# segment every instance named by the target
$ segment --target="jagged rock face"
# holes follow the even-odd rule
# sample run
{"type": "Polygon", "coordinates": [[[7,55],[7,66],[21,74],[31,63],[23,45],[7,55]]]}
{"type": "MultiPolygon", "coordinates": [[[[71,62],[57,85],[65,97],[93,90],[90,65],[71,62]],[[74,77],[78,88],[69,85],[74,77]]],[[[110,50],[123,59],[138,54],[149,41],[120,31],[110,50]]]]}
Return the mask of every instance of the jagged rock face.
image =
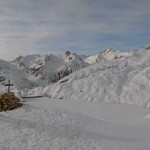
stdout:
{"type": "Polygon", "coordinates": [[[10,93],[6,93],[0,96],[0,112],[3,111],[7,111],[15,109],[22,106],[22,104],[21,104],[19,99],[16,97],[15,98],[15,94],[11,92],[10,93]]]}
{"type": "Polygon", "coordinates": [[[149,45],[145,47],[145,50],[150,50],[150,45],[149,45]]]}
{"type": "Polygon", "coordinates": [[[65,54],[67,56],[68,56],[72,53],[70,51],[66,51],[65,54]]]}
{"type": "MultiPolygon", "coordinates": [[[[50,55],[48,60],[47,61],[43,66],[41,76],[41,78],[39,79],[47,81],[48,85],[51,81],[52,83],[56,82],[62,78],[77,70],[88,66],[88,65],[84,60],[80,58],[80,56],[74,53],[72,55],[68,50],[65,54],[65,56],[63,57],[58,56],[50,55]]],[[[40,71],[40,68],[36,68],[39,69],[40,71]]]]}
{"type": "Polygon", "coordinates": [[[0,60],[0,82],[4,82],[6,79],[6,73],[5,75],[6,71],[4,70],[9,69],[9,65],[8,62],[6,62],[2,60],[0,60]]]}
{"type": "Polygon", "coordinates": [[[42,73],[43,67],[45,63],[45,62],[49,60],[49,56],[47,55],[41,55],[43,56],[39,55],[29,55],[24,57],[22,56],[17,57],[12,63],[13,63],[19,67],[20,67],[28,73],[33,74],[36,76],[37,76],[42,73]]]}
{"type": "Polygon", "coordinates": [[[65,66],[63,67],[61,68],[63,69],[60,69],[56,72],[50,77],[50,82],[54,83],[58,81],[64,77],[70,74],[71,72],[72,74],[72,71],[69,67],[65,66]]]}
{"type": "Polygon", "coordinates": [[[0,82],[2,82],[6,80],[5,76],[0,76],[0,82]]]}
{"type": "Polygon", "coordinates": [[[64,65],[58,69],[56,70],[58,71],[54,72],[50,78],[50,81],[54,83],[63,78],[64,77],[68,76],[70,74],[75,71],[83,68],[88,66],[89,64],[84,61],[80,56],[74,53],[72,55],[68,50],[65,54],[65,63],[66,61],[65,65],[64,65]]]}

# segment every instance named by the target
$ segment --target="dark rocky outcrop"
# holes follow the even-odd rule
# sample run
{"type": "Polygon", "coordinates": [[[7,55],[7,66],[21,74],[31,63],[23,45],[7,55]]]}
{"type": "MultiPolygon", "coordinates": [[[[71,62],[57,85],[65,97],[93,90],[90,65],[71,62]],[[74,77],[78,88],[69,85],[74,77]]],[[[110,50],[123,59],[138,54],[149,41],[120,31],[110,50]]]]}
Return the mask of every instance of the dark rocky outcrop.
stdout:
{"type": "Polygon", "coordinates": [[[0,112],[5,111],[14,110],[12,109],[17,109],[17,108],[22,106],[24,104],[20,103],[20,101],[15,95],[13,92],[8,92],[10,93],[7,93],[0,95],[0,112]]]}

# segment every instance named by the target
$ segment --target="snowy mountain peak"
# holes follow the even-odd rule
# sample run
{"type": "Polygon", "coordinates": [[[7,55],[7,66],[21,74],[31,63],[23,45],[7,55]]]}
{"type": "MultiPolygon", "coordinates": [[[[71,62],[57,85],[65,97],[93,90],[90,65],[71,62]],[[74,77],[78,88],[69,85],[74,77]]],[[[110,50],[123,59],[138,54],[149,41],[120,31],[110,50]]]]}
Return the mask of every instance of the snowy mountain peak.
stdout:
{"type": "Polygon", "coordinates": [[[39,54],[24,56],[20,56],[15,59],[12,63],[14,65],[20,70],[25,73],[28,79],[32,80],[41,86],[46,86],[46,85],[51,83],[56,82],[62,78],[77,70],[88,66],[89,64],[86,63],[80,56],[75,53],[72,53],[68,51],[67,50],[64,56],[56,56],[52,54],[46,55],[39,55],[39,54]]]}
{"type": "Polygon", "coordinates": [[[111,48],[104,50],[104,53],[117,52],[111,48]]]}
{"type": "Polygon", "coordinates": [[[132,53],[130,52],[122,52],[115,50],[114,50],[110,48],[108,49],[107,49],[98,53],[97,55],[90,56],[86,58],[85,59],[84,61],[90,64],[93,64],[105,61],[108,61],[121,58],[127,57],[132,55],[132,53]]]}
{"type": "Polygon", "coordinates": [[[104,52],[99,52],[98,57],[96,60],[98,62],[106,61],[122,58],[127,57],[132,55],[131,51],[130,53],[128,52],[122,52],[114,50],[110,48],[109,49],[102,51],[104,52]]]}
{"type": "Polygon", "coordinates": [[[77,53],[72,53],[68,51],[66,51],[64,58],[64,64],[61,63],[61,65],[50,77],[50,81],[52,82],[56,82],[62,78],[77,70],[79,70],[79,69],[87,67],[89,64],[84,61],[80,56],[80,55],[75,54],[77,53]]]}
{"type": "Polygon", "coordinates": [[[64,59],[66,62],[71,62],[76,59],[78,59],[82,61],[85,61],[81,58],[83,57],[75,53],[71,53],[70,51],[66,51],[64,59]]]}

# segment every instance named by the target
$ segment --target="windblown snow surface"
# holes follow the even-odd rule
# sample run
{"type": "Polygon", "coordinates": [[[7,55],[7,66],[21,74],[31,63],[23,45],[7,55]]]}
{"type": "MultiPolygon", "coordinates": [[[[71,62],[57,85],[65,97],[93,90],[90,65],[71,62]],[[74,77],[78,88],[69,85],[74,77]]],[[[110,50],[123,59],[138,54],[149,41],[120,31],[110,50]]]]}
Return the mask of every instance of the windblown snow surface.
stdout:
{"type": "Polygon", "coordinates": [[[41,98],[37,99],[27,99],[24,106],[18,109],[8,112],[0,112],[0,149],[3,150],[149,150],[150,146],[150,141],[149,143],[150,135],[149,133],[150,129],[150,121],[149,117],[150,111],[149,109],[139,108],[131,106],[113,104],[109,104],[96,102],[83,102],[80,100],[73,101],[45,98],[41,98]]]}
{"type": "Polygon", "coordinates": [[[117,52],[110,49],[93,56],[87,57],[85,59],[81,58],[76,54],[71,54],[68,52],[66,58],[49,56],[43,57],[37,55],[24,57],[20,57],[12,63],[0,60],[0,93],[1,93],[7,90],[3,87],[5,83],[9,78],[14,85],[11,89],[12,91],[21,90],[21,93],[26,96],[44,96],[40,98],[26,98],[23,106],[16,110],[5,112],[0,112],[0,150],[150,150],[150,133],[149,135],[150,127],[150,74],[150,48],[146,46],[146,48],[128,53],[117,52]],[[48,73],[49,77],[51,77],[51,69],[54,68],[52,75],[56,74],[56,77],[63,77],[55,83],[45,82],[47,86],[40,87],[42,81],[42,76],[48,73]],[[74,70],[68,74],[63,74],[67,66],[70,69],[74,70]],[[60,66],[55,67],[55,60],[60,66]],[[63,61],[62,65],[56,60],[63,61]],[[65,77],[61,76],[61,73],[66,76],[65,77]],[[131,104],[129,105],[122,105],[124,104],[131,104]]]}

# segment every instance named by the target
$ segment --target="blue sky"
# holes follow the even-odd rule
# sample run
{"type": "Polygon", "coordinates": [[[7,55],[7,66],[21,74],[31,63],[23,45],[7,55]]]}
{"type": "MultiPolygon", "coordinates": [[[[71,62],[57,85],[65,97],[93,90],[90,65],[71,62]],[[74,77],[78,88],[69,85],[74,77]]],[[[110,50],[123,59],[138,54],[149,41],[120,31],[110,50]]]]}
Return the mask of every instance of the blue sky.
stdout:
{"type": "Polygon", "coordinates": [[[38,53],[42,54],[46,53],[63,54],[67,50],[78,53],[83,54],[95,54],[102,50],[109,48],[125,51],[140,48],[149,44],[150,34],[150,0],[0,0],[0,59],[4,59],[8,60],[13,59],[19,55],[24,55],[38,53]]]}

